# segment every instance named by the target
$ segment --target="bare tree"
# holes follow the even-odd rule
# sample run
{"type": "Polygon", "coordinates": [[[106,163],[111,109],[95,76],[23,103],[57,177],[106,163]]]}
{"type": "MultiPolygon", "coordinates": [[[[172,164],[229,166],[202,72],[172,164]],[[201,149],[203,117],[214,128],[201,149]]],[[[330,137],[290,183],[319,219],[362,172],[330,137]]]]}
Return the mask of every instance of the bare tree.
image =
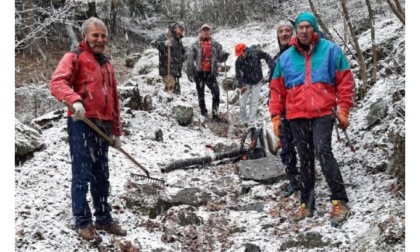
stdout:
{"type": "Polygon", "coordinates": [[[329,30],[323,21],[321,17],[318,13],[312,0],[308,0],[309,3],[312,11],[314,15],[318,21],[318,22],[325,34],[328,39],[332,40],[333,38],[329,30]]]}
{"type": "Polygon", "coordinates": [[[346,0],[341,0],[342,9],[343,11],[344,17],[350,30],[351,36],[354,43],[355,48],[358,59],[361,69],[360,74],[361,72],[362,81],[361,98],[362,99],[363,99],[366,93],[367,89],[367,70],[365,60],[361,49],[359,45],[358,40],[356,36],[354,27],[350,21],[350,19],[346,4],[346,0]]]}
{"type": "MultiPolygon", "coordinates": [[[[48,28],[50,28],[53,23],[57,23],[72,24],[68,19],[75,4],[73,1],[67,1],[64,6],[58,9],[51,8],[49,9],[37,8],[34,6],[30,9],[15,11],[15,16],[23,18],[15,22],[15,30],[21,30],[25,31],[22,37],[17,34],[15,36],[15,49],[23,49],[31,47],[35,43],[39,40],[47,37],[48,33],[48,28]],[[44,19],[38,18],[42,15],[48,15],[48,17],[44,19]],[[27,16],[24,14],[34,12],[27,16]],[[34,15],[36,11],[37,15],[34,15]]],[[[31,4],[32,0],[27,1],[31,4]]]]}
{"type": "Polygon", "coordinates": [[[401,12],[398,10],[401,9],[401,11],[403,10],[402,9],[398,1],[399,0],[395,0],[395,3],[397,3],[397,6],[394,5],[390,0],[386,0],[391,9],[400,21],[405,25],[405,16],[404,12],[401,12]]]}
{"type": "Polygon", "coordinates": [[[371,30],[372,50],[372,73],[371,79],[372,85],[374,85],[376,81],[377,71],[377,48],[375,38],[375,29],[374,27],[375,23],[373,11],[370,2],[370,0],[366,0],[366,4],[368,9],[370,25],[371,30]]]}
{"type": "Polygon", "coordinates": [[[116,34],[116,30],[117,16],[117,9],[119,1],[120,0],[112,0],[111,3],[111,18],[110,16],[111,24],[111,32],[114,36],[116,34]]]}

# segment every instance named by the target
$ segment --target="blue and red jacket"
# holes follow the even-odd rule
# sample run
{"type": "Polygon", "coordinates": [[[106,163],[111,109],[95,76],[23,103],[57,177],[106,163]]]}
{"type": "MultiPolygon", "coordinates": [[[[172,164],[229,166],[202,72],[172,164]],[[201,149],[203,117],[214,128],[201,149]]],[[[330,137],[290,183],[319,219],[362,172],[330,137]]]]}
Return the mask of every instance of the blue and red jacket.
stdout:
{"type": "Polygon", "coordinates": [[[274,71],[273,77],[270,83],[270,88],[271,94],[269,104],[269,109],[271,116],[280,115],[286,106],[286,119],[304,118],[308,119],[332,114],[330,109],[338,107],[349,110],[353,105],[353,88],[354,80],[348,63],[345,56],[339,46],[330,41],[318,37],[317,33],[314,33],[314,37],[307,53],[299,44],[296,37],[292,38],[290,42],[292,47],[281,55],[274,71]]]}
{"type": "MultiPolygon", "coordinates": [[[[111,121],[113,126],[113,135],[121,136],[122,130],[120,116],[120,109],[117,88],[117,84],[113,68],[109,61],[102,55],[100,62],[84,40],[79,45],[77,49],[81,54],[73,52],[66,53],[60,61],[52,77],[50,84],[50,90],[52,95],[56,97],[58,101],[65,101],[70,104],[72,104],[77,101],[81,101],[86,111],[85,116],[88,118],[92,118],[107,121],[111,121]]],[[[71,116],[73,113],[69,110],[67,115],[71,116]]]]}

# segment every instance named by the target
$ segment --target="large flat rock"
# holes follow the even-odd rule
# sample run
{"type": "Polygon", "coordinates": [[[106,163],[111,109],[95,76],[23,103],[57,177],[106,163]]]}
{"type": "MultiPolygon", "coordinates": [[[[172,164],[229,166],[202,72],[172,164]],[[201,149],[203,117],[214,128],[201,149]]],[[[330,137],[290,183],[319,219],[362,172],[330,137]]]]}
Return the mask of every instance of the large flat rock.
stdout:
{"type": "Polygon", "coordinates": [[[280,180],[286,180],[285,166],[281,162],[280,158],[272,156],[267,157],[258,159],[250,160],[242,160],[237,163],[236,167],[239,175],[241,179],[246,180],[252,180],[266,184],[271,184],[276,182],[280,180]]]}

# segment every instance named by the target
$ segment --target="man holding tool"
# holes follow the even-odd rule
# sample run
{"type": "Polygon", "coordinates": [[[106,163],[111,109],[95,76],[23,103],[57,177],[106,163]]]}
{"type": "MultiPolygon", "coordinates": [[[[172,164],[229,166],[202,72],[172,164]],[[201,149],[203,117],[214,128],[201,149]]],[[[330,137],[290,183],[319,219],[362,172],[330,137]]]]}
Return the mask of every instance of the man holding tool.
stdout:
{"type": "Polygon", "coordinates": [[[301,163],[300,177],[302,185],[299,187],[301,195],[299,210],[290,216],[291,222],[297,222],[313,215],[315,207],[315,197],[314,193],[315,179],[315,153],[318,157],[323,174],[331,192],[330,200],[332,204],[331,217],[331,225],[336,226],[343,223],[349,215],[348,199],[340,169],[332,152],[331,140],[334,116],[333,118],[331,109],[338,107],[339,128],[346,129],[349,125],[348,117],[350,109],[353,105],[353,86],[354,82],[350,67],[343,52],[339,46],[330,41],[320,38],[318,34],[319,30],[317,21],[313,14],[308,12],[302,12],[295,21],[296,36],[289,42],[292,46],[280,56],[280,59],[276,66],[270,85],[271,94],[269,104],[269,109],[271,114],[274,134],[279,135],[280,117],[285,106],[286,108],[286,117],[290,122],[293,135],[301,163]]]}
{"type": "Polygon", "coordinates": [[[83,22],[82,29],[82,40],[75,51],[66,53],[60,61],[52,77],[50,84],[51,93],[59,100],[72,105],[74,113],[69,109],[68,114],[68,128],[70,151],[72,162],[72,183],[71,187],[72,211],[75,218],[75,229],[78,235],[87,240],[98,242],[102,240],[95,230],[104,230],[109,233],[124,236],[128,233],[120,227],[112,218],[110,213],[111,209],[108,203],[109,186],[108,150],[110,144],[94,130],[82,121],[87,118],[106,134],[113,136],[113,146],[117,148],[121,147],[120,137],[122,133],[117,85],[112,65],[104,55],[104,51],[108,41],[108,30],[103,21],[94,17],[92,17],[83,22]],[[92,225],[92,215],[86,197],[89,182],[90,186],[96,221],[92,225]]]}

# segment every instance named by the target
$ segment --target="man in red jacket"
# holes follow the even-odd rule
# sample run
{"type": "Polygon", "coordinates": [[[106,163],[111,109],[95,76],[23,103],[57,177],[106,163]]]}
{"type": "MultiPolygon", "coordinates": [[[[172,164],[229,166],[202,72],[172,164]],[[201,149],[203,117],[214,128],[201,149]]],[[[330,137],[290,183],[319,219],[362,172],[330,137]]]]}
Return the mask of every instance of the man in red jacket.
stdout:
{"type": "Polygon", "coordinates": [[[343,129],[347,128],[349,124],[348,117],[349,111],[353,105],[353,86],[354,82],[350,67],[343,52],[339,46],[330,41],[320,38],[318,25],[313,13],[303,12],[295,20],[296,36],[291,39],[291,47],[281,55],[274,72],[270,85],[271,95],[269,103],[269,108],[272,118],[274,132],[278,137],[281,113],[286,107],[286,117],[290,122],[293,135],[301,163],[300,178],[302,184],[299,188],[301,194],[300,207],[296,214],[291,216],[292,221],[297,222],[313,215],[315,208],[315,197],[314,193],[315,179],[315,155],[317,155],[324,176],[331,192],[330,200],[332,204],[331,219],[331,224],[335,226],[345,221],[349,213],[348,199],[340,169],[332,152],[331,141],[333,122],[332,109],[338,108],[339,127],[343,129]]]}
{"type": "Polygon", "coordinates": [[[113,136],[115,148],[121,146],[120,137],[122,133],[121,129],[119,101],[113,67],[103,53],[107,44],[107,28],[101,19],[91,17],[82,24],[82,35],[83,41],[79,43],[77,50],[65,54],[59,63],[52,77],[50,84],[51,93],[60,101],[65,101],[75,108],[74,114],[69,110],[68,115],[68,128],[70,151],[72,162],[72,184],[71,189],[72,209],[75,220],[75,230],[83,238],[87,240],[102,241],[95,229],[119,235],[126,235],[126,231],[122,229],[112,218],[110,214],[110,207],[108,203],[109,183],[108,153],[109,143],[81,120],[84,116],[88,118],[107,134],[113,136]],[[91,194],[96,218],[95,225],[92,225],[92,215],[86,197],[88,190],[88,183],[90,183],[91,194]]]}

